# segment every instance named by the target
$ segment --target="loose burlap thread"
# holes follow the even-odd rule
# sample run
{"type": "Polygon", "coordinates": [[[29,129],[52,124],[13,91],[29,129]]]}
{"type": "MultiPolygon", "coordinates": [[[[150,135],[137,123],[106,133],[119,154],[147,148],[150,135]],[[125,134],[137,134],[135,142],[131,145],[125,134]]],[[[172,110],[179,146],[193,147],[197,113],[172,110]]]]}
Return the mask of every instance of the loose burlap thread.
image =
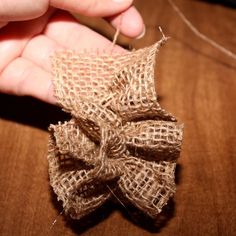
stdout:
{"type": "Polygon", "coordinates": [[[73,218],[79,219],[96,209],[115,194],[119,198],[124,199],[125,203],[131,203],[150,217],[155,218],[173,195],[175,191],[175,174],[176,160],[179,155],[181,147],[183,125],[177,123],[176,118],[162,109],[157,100],[154,77],[155,60],[156,54],[162,44],[167,40],[164,36],[160,41],[149,47],[126,53],[80,53],[73,51],[58,52],[52,59],[54,77],[53,83],[57,100],[63,110],[70,113],[73,118],[69,121],[50,126],[49,150],[48,154],[50,182],[59,200],[63,202],[64,211],[73,218]]]}

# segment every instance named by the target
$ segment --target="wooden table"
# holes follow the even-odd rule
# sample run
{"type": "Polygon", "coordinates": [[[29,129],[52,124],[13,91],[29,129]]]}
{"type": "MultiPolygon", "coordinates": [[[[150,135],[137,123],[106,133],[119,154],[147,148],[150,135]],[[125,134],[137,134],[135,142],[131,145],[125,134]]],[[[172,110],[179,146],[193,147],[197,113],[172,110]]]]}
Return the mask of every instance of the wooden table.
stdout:
{"type": "MultiPolygon", "coordinates": [[[[67,117],[59,109],[39,102],[29,98],[18,98],[4,95],[0,95],[0,221],[0,235],[81,235],[121,236],[176,235],[236,235],[236,65],[236,61],[224,55],[195,36],[180,19],[165,0],[151,0],[145,1],[139,0],[134,3],[143,15],[147,28],[147,33],[144,38],[131,44],[137,48],[143,47],[153,43],[161,37],[157,28],[160,24],[164,31],[171,39],[159,54],[157,69],[158,92],[161,98],[162,106],[177,116],[181,122],[185,122],[185,129],[183,146],[176,173],[177,193],[167,209],[166,217],[156,229],[146,222],[133,222],[123,208],[112,204],[107,206],[89,218],[80,222],[68,221],[60,214],[61,208],[50,188],[48,179],[47,148],[48,135],[47,126],[67,117]],[[52,228],[52,222],[57,220],[52,228]]],[[[175,2],[196,27],[202,32],[229,49],[236,52],[236,10],[222,5],[213,4],[203,1],[176,0],[175,2]]]]}

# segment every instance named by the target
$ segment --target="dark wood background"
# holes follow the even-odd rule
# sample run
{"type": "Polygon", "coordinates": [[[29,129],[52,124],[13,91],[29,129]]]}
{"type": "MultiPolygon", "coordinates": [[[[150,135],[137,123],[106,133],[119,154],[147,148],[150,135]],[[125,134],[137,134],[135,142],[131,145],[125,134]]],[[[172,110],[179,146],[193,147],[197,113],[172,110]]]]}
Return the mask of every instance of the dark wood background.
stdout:
{"type": "MultiPolygon", "coordinates": [[[[126,235],[139,236],[158,235],[162,236],[173,235],[236,235],[236,73],[236,61],[224,55],[195,36],[178,17],[166,0],[137,0],[135,4],[143,16],[147,27],[147,32],[144,38],[131,44],[136,48],[143,47],[152,44],[161,37],[157,28],[160,24],[164,31],[171,39],[159,54],[157,69],[157,87],[162,106],[177,116],[181,122],[185,122],[185,129],[183,147],[176,174],[177,192],[173,200],[159,219],[160,223],[158,227],[154,227],[151,223],[142,218],[137,221],[118,205],[108,204],[94,214],[80,222],[67,220],[58,213],[62,210],[50,188],[48,180],[47,147],[48,134],[47,127],[50,123],[54,123],[67,117],[58,108],[44,104],[29,98],[17,98],[0,94],[0,235],[79,235],[121,236],[126,235]],[[58,220],[52,228],[54,219],[58,220]]],[[[236,52],[236,9],[230,8],[220,4],[215,4],[204,1],[176,0],[178,6],[199,30],[229,49],[236,52]]],[[[120,41],[126,43],[125,38],[120,41]]]]}

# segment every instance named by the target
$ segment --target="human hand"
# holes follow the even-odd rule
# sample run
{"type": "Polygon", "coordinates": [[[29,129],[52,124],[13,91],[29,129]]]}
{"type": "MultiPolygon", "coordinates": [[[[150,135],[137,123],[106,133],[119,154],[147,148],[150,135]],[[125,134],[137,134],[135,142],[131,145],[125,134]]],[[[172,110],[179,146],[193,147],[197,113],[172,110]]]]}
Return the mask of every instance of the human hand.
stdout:
{"type": "MultiPolygon", "coordinates": [[[[96,16],[103,17],[111,23],[114,27],[118,27],[122,13],[122,23],[120,32],[130,37],[137,37],[144,31],[144,27],[142,19],[138,12],[132,5],[133,0],[36,0],[38,1],[26,0],[17,1],[11,0],[0,0],[0,92],[22,96],[26,95],[34,97],[49,103],[55,103],[51,80],[51,69],[50,56],[55,50],[68,49],[80,50],[97,48],[104,49],[110,46],[111,42],[99,34],[80,24],[68,13],[62,10],[74,12],[89,16],[96,16]]],[[[116,45],[115,50],[119,51],[124,50],[116,45]]]]}

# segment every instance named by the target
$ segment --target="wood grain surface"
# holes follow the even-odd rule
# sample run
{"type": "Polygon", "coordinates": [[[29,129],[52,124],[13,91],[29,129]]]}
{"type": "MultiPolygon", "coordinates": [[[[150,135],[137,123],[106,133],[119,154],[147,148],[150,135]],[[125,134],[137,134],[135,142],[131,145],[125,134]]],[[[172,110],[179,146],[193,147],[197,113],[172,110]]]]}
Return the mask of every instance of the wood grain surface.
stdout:
{"type": "MultiPolygon", "coordinates": [[[[179,121],[185,123],[184,142],[176,173],[177,191],[175,196],[160,218],[157,226],[143,218],[137,219],[118,204],[109,203],[94,214],[81,221],[70,221],[60,214],[62,209],[51,190],[48,179],[47,148],[48,134],[46,126],[68,117],[58,108],[41,103],[30,98],[19,98],[0,94],[0,235],[70,235],[123,236],[158,235],[163,236],[194,235],[236,235],[236,61],[224,55],[195,36],[178,17],[166,0],[136,0],[135,4],[144,18],[147,29],[146,36],[142,39],[132,43],[132,47],[138,48],[150,45],[160,38],[160,34],[157,28],[161,26],[166,35],[171,37],[167,44],[161,49],[156,69],[157,75],[157,88],[161,103],[164,108],[178,117],[179,121]],[[56,223],[52,225],[56,218],[56,223]]],[[[199,30],[232,51],[236,52],[236,10],[220,4],[215,4],[205,1],[175,0],[178,6],[199,30]]],[[[127,40],[121,38],[121,43],[125,44],[127,40]]]]}

